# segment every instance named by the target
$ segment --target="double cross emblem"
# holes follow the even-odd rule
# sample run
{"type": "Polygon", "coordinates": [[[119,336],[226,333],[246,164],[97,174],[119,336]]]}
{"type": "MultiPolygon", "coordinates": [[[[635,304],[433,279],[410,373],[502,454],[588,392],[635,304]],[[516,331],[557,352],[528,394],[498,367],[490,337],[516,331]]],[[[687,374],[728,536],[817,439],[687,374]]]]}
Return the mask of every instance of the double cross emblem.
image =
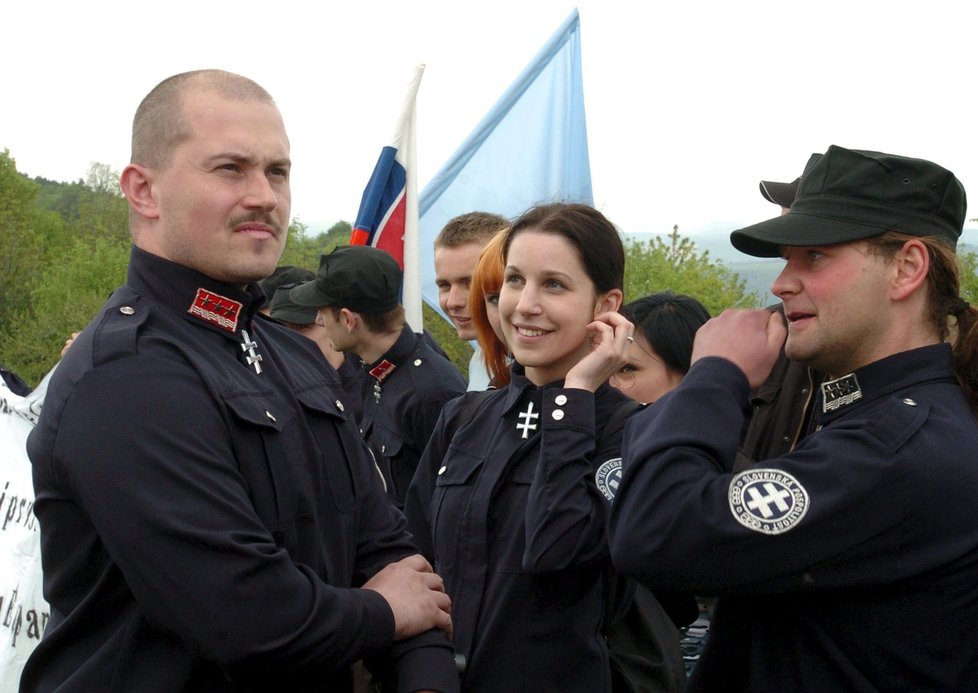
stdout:
{"type": "Polygon", "coordinates": [[[258,346],[257,342],[253,341],[246,330],[241,330],[241,334],[243,343],[240,345],[244,353],[247,365],[255,368],[256,374],[260,374],[262,370],[260,363],[262,360],[262,356],[256,352],[258,346]]]}
{"type": "Polygon", "coordinates": [[[533,411],[533,403],[532,401],[528,403],[527,410],[519,413],[518,418],[523,419],[524,420],[516,425],[517,430],[522,430],[522,439],[528,439],[530,430],[536,431],[538,426],[534,421],[539,418],[539,413],[533,411]]]}

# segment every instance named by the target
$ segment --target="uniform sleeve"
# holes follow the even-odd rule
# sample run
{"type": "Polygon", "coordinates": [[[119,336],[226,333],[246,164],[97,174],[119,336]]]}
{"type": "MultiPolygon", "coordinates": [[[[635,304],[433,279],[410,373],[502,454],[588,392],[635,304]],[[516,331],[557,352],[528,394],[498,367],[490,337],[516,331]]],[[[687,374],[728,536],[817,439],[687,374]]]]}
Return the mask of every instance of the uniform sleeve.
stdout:
{"type": "Polygon", "coordinates": [[[592,459],[599,462],[618,455],[621,438],[620,431],[604,435],[603,450],[596,451],[595,410],[594,393],[578,389],[547,389],[543,395],[540,451],[529,492],[525,517],[526,539],[523,566],[529,572],[544,573],[592,563],[607,556],[608,548],[606,537],[607,506],[594,484],[592,459]]]}
{"type": "MultiPolygon", "coordinates": [[[[394,631],[393,615],[385,600],[373,591],[327,585],[310,566],[295,563],[284,548],[279,547],[256,513],[248,486],[237,468],[227,426],[212,394],[202,389],[199,378],[182,363],[156,354],[122,359],[105,365],[82,379],[62,410],[51,457],[58,462],[51,472],[85,511],[112,560],[118,567],[150,623],[196,645],[207,658],[226,665],[290,666],[315,669],[342,666],[364,655],[391,647],[394,631]]],[[[366,536],[383,534],[380,524],[386,524],[387,544],[361,560],[365,573],[388,560],[414,552],[405,535],[382,516],[364,529],[366,536]]]]}
{"type": "Polygon", "coordinates": [[[631,419],[626,428],[623,450],[623,479],[611,512],[610,531],[613,562],[621,572],[637,576],[654,589],[673,590],[691,589],[706,594],[721,591],[763,592],[874,583],[885,572],[891,580],[905,570],[898,557],[887,557],[904,542],[905,510],[911,503],[902,473],[891,460],[927,417],[925,407],[890,406],[885,414],[868,419],[843,419],[808,437],[796,450],[783,457],[759,462],[737,474],[731,473],[744,420],[749,387],[743,373],[730,362],[713,357],[696,363],[678,388],[631,419]]]}
{"type": "MultiPolygon", "coordinates": [[[[393,506],[383,486],[379,472],[374,465],[365,444],[361,446],[364,463],[358,466],[362,501],[358,509],[359,519],[358,546],[355,581],[360,585],[389,563],[420,552],[408,532],[404,515],[393,506]]],[[[371,666],[388,684],[388,689],[406,693],[423,690],[451,693],[458,690],[458,677],[454,660],[454,652],[443,630],[433,629],[416,636],[395,642],[378,656],[370,658],[371,666]]]]}
{"type": "Polygon", "coordinates": [[[431,503],[438,471],[444,460],[454,429],[452,424],[457,416],[461,400],[456,400],[445,407],[439,416],[419,462],[405,499],[404,510],[410,535],[422,554],[431,562],[435,560],[431,529],[431,503]]]}
{"type": "Polygon", "coordinates": [[[449,366],[440,372],[433,370],[427,373],[428,377],[434,378],[436,382],[415,382],[415,387],[426,396],[411,399],[412,406],[404,414],[407,418],[407,429],[413,436],[411,443],[418,455],[424,450],[447,403],[465,393],[465,383],[454,368],[449,366]]]}

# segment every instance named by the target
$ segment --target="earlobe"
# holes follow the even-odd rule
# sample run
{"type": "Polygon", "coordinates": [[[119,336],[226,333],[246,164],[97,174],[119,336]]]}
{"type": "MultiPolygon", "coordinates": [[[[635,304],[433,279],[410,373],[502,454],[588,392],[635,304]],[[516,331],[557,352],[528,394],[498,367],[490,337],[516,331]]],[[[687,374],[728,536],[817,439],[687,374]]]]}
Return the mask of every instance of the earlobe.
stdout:
{"type": "Polygon", "coordinates": [[[155,219],[159,217],[158,205],[153,192],[153,174],[148,168],[135,164],[129,164],[123,171],[120,177],[120,186],[132,210],[141,216],[151,219],[155,219]]]}
{"type": "Polygon", "coordinates": [[[904,300],[926,283],[930,261],[929,251],[924,243],[916,238],[907,241],[894,258],[896,271],[891,288],[891,299],[896,300],[904,300]]]}

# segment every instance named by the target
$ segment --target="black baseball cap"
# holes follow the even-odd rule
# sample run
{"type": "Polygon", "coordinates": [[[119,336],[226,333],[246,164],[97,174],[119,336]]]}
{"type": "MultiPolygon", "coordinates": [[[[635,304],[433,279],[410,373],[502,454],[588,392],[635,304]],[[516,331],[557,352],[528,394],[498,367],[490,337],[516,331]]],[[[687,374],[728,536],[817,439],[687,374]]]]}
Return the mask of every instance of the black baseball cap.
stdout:
{"type": "Polygon", "coordinates": [[[283,265],[278,267],[267,277],[258,283],[266,295],[266,302],[268,304],[278,289],[286,286],[293,287],[305,282],[310,281],[315,278],[315,273],[307,269],[295,266],[287,265],[283,265]]]}
{"type": "Polygon", "coordinates": [[[964,187],[951,172],[930,161],[870,151],[848,149],[833,145],[823,155],[813,154],[799,182],[797,195],[787,214],[731,232],[731,242],[740,252],[759,257],[778,257],[780,246],[821,246],[869,238],[892,230],[915,236],[935,236],[955,247],[963,228],[967,205],[964,187]]]}
{"type": "Polygon", "coordinates": [[[399,303],[403,274],[396,260],[386,251],[369,246],[343,246],[321,257],[320,266],[314,280],[293,288],[290,293],[290,300],[299,306],[347,308],[357,313],[378,314],[393,310],[399,303]]]}
{"type": "Polygon", "coordinates": [[[290,295],[293,285],[287,285],[277,289],[269,302],[269,316],[275,319],[296,325],[310,325],[315,323],[318,311],[317,307],[299,305],[291,300],[290,295]]]}

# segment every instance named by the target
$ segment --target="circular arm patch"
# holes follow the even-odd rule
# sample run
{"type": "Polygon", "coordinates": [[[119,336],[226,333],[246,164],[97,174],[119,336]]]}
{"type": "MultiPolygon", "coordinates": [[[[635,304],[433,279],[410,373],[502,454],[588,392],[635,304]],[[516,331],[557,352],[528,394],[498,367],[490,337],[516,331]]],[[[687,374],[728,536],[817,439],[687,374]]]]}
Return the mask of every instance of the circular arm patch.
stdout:
{"type": "Polygon", "coordinates": [[[770,535],[780,534],[788,531],[798,524],[806,514],[810,504],[808,492],[793,476],[777,469],[754,469],[737,474],[731,480],[728,492],[728,498],[731,512],[739,523],[751,530],[770,535]]]}

